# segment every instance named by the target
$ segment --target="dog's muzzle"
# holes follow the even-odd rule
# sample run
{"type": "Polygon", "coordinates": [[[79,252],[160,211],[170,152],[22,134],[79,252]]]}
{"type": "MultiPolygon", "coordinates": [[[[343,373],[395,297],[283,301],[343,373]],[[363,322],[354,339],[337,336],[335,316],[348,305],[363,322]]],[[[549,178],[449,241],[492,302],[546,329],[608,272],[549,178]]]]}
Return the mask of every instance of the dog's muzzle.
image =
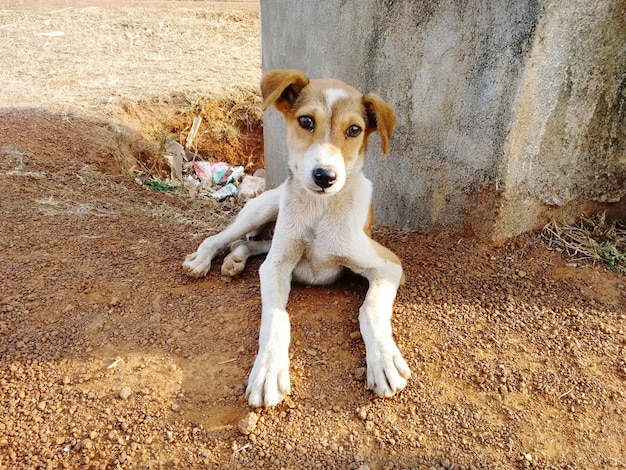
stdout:
{"type": "Polygon", "coordinates": [[[312,175],[314,181],[316,185],[323,189],[328,188],[334,184],[337,178],[335,171],[323,168],[317,168],[313,170],[312,175]]]}

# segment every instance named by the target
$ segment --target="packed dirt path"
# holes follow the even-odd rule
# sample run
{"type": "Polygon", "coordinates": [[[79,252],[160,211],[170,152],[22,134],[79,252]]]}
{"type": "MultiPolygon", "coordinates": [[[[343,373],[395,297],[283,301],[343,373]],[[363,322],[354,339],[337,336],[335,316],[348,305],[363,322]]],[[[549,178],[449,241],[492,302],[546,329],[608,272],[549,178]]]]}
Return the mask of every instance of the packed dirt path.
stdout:
{"type": "MultiPolygon", "coordinates": [[[[204,280],[186,277],[180,263],[205,237],[223,228],[237,210],[237,205],[192,197],[182,192],[163,194],[137,182],[128,172],[129,162],[154,158],[154,143],[135,132],[136,116],[105,106],[103,116],[97,117],[100,89],[74,113],[71,96],[26,104],[55,110],[17,108],[16,100],[30,83],[10,82],[16,89],[0,97],[0,338],[0,468],[190,468],[489,469],[498,468],[581,469],[626,468],[626,279],[601,266],[568,266],[569,258],[547,249],[539,234],[527,234],[498,247],[461,231],[407,233],[378,226],[373,236],[403,258],[407,281],[398,293],[393,320],[395,338],[413,373],[406,390],[390,400],[379,399],[364,388],[365,355],[356,317],[368,285],[352,275],[332,286],[317,288],[294,285],[288,306],[292,323],[291,372],[293,393],[286,402],[272,409],[250,410],[242,393],[256,353],[260,315],[258,260],[253,260],[239,278],[222,278],[217,262],[204,280]]],[[[245,12],[233,18],[258,28],[258,17],[245,12]]],[[[161,8],[161,2],[140,2],[141,8],[161,8]]],[[[97,14],[119,15],[116,5],[97,14]]],[[[177,10],[176,2],[168,2],[168,15],[177,10]]],[[[194,12],[209,4],[196,1],[194,12]]],[[[13,9],[7,15],[19,23],[13,9]]]]}

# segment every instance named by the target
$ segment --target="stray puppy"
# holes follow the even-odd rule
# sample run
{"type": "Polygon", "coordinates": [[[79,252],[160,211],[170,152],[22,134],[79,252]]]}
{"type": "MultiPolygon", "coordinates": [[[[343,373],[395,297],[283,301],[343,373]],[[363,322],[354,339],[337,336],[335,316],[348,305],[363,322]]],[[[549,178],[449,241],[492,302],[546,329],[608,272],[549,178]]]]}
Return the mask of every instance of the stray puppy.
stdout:
{"type": "Polygon", "coordinates": [[[378,131],[383,152],[387,153],[397,118],[390,106],[375,94],[364,95],[342,82],[330,79],[309,80],[303,73],[295,70],[274,70],[264,75],[261,84],[264,111],[273,104],[285,117],[287,131],[289,177],[281,185],[249,201],[229,227],[201,243],[197,251],[186,258],[182,266],[191,277],[206,276],[214,257],[230,245],[230,253],[223,262],[222,273],[233,276],[242,271],[249,256],[269,253],[260,268],[262,311],[258,354],[249,377],[246,394],[252,407],[275,406],[290,392],[289,362],[290,322],[286,308],[292,280],[306,284],[329,284],[339,278],[346,268],[369,280],[369,288],[359,314],[360,329],[366,348],[367,386],[380,396],[388,398],[405,387],[411,371],[392,338],[391,315],[397,289],[404,279],[401,262],[395,254],[370,238],[372,218],[371,201],[372,185],[362,172],[367,139],[372,132],[378,131]],[[257,231],[275,220],[274,240],[244,240],[246,234],[257,231]]]}

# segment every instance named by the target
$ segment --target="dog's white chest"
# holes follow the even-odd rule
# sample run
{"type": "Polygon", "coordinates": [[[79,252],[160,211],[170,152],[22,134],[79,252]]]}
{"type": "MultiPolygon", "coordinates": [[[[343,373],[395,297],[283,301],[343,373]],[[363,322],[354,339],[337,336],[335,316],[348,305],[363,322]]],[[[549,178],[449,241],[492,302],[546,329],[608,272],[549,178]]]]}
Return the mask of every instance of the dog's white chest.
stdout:
{"type": "Polygon", "coordinates": [[[360,249],[357,245],[367,239],[363,234],[363,229],[369,208],[371,189],[371,183],[361,176],[354,184],[347,185],[340,193],[330,196],[317,196],[304,191],[294,180],[286,181],[282,196],[276,228],[272,243],[272,251],[296,264],[293,273],[294,280],[310,284],[323,284],[332,282],[340,276],[344,269],[346,259],[354,256],[360,249]]]}
{"type": "Polygon", "coordinates": [[[290,234],[298,248],[299,259],[293,273],[294,279],[299,282],[310,284],[326,284],[334,282],[344,271],[344,267],[341,261],[346,247],[345,228],[336,220],[325,218],[311,225],[300,227],[301,231],[290,234]]]}

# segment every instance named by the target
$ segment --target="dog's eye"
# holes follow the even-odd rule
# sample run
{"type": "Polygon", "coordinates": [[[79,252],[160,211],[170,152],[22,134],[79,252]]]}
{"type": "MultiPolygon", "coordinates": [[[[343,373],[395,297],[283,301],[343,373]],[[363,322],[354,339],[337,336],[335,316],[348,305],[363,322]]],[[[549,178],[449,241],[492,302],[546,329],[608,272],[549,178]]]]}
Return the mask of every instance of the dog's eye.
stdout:
{"type": "Polygon", "coordinates": [[[304,129],[311,131],[313,131],[315,127],[315,123],[313,118],[312,117],[307,115],[303,115],[298,118],[298,122],[300,126],[304,129]]]}
{"type": "Polygon", "coordinates": [[[346,136],[351,137],[357,137],[361,134],[362,130],[360,126],[356,125],[353,125],[348,128],[346,132],[346,136]]]}

